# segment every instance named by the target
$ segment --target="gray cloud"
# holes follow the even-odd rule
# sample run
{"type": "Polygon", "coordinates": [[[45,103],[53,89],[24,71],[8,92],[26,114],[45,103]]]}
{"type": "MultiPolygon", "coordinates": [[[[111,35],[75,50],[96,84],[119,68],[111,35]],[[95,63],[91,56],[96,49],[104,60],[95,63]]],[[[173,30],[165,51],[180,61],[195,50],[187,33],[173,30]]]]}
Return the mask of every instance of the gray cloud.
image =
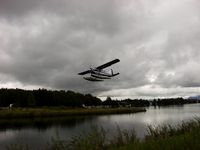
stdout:
{"type": "Polygon", "coordinates": [[[90,92],[96,95],[101,96],[109,95],[116,96],[156,96],[180,95],[184,96],[200,92],[199,64],[200,56],[199,45],[200,33],[199,27],[200,25],[200,3],[196,0],[190,0],[165,1],[158,0],[148,1],[134,1],[130,0],[122,1],[116,0],[106,1],[108,0],[98,1],[89,0],[83,1],[77,0],[73,1],[65,0],[61,1],[47,0],[20,0],[16,1],[6,0],[1,0],[0,5],[0,87],[20,87],[24,88],[41,87],[56,89],[73,90],[86,93],[90,92]],[[87,82],[77,75],[77,73],[86,69],[100,65],[115,58],[119,58],[121,62],[113,66],[113,69],[120,72],[120,76],[108,81],[100,83],[87,82]],[[184,89],[188,89],[189,93],[184,89]]]}

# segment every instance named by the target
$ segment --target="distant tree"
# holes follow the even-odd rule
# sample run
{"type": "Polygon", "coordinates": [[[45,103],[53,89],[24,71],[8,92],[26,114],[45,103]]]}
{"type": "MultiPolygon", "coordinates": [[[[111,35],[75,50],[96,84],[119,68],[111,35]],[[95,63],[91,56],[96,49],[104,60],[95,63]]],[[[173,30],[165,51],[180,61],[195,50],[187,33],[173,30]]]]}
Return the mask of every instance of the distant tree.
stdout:
{"type": "Polygon", "coordinates": [[[106,101],[112,101],[111,97],[108,96],[106,99],[106,101]]]}
{"type": "Polygon", "coordinates": [[[105,101],[101,104],[106,105],[113,107],[118,107],[119,105],[118,101],[116,100],[112,100],[111,97],[107,97],[105,101]]]}

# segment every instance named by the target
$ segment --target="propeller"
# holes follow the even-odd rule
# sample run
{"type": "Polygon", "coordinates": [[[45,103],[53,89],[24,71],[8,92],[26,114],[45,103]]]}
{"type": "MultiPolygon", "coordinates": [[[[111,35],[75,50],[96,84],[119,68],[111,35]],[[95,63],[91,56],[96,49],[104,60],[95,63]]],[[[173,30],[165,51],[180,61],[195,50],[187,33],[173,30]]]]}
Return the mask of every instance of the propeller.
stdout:
{"type": "Polygon", "coordinates": [[[94,69],[90,66],[91,74],[92,74],[94,69]]]}

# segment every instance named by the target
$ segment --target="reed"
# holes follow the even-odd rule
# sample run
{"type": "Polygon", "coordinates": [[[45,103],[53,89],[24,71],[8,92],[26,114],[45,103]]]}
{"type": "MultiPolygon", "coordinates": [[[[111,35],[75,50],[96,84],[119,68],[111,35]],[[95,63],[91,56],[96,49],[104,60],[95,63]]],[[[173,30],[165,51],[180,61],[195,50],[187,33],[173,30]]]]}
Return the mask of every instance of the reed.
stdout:
{"type": "Polygon", "coordinates": [[[95,127],[90,132],[78,135],[79,136],[74,137],[69,141],[65,141],[55,140],[52,144],[52,149],[63,150],[103,150],[149,150],[187,150],[200,149],[200,145],[199,141],[200,137],[200,119],[197,118],[188,122],[183,122],[175,126],[167,125],[155,127],[151,126],[148,127],[148,134],[145,139],[141,140],[137,138],[134,130],[131,131],[121,130],[118,126],[115,130],[116,135],[109,139],[108,131],[101,128],[95,127]]]}
{"type": "Polygon", "coordinates": [[[68,141],[60,140],[60,138],[59,137],[53,138],[52,143],[52,145],[50,149],[63,150],[104,150],[108,149],[112,147],[118,146],[122,146],[129,143],[130,142],[137,140],[136,135],[134,130],[130,131],[132,132],[126,130],[122,130],[117,126],[115,130],[115,134],[112,138],[108,135],[109,131],[107,131],[101,127],[95,126],[91,126],[91,130],[88,132],[79,134],[79,135],[73,137],[69,140],[68,141]]]}
{"type": "Polygon", "coordinates": [[[131,149],[138,150],[156,150],[160,149],[165,150],[193,150],[200,149],[200,145],[199,141],[200,137],[200,118],[196,118],[188,122],[183,122],[179,124],[174,126],[170,125],[159,126],[157,127],[149,126],[148,129],[148,133],[149,133],[144,140],[142,140],[135,142],[132,141],[125,145],[121,147],[114,147],[110,149],[115,150],[133,150],[131,149]]]}

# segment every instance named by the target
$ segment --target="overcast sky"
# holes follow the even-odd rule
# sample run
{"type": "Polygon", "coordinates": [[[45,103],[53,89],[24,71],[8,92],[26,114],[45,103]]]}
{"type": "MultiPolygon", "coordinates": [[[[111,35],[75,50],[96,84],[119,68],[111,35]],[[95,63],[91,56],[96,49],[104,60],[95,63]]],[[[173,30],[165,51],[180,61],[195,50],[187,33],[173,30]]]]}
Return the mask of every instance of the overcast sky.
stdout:
{"type": "Polygon", "coordinates": [[[187,96],[200,94],[200,0],[194,0],[104,0],[15,0],[0,0],[0,88],[15,88],[34,89],[41,88],[71,90],[84,93],[91,93],[97,96],[102,97],[110,96],[115,97],[145,98],[187,96]],[[112,79],[100,83],[86,81],[82,77],[77,75],[77,73],[102,64],[114,59],[119,58],[121,62],[112,66],[113,70],[121,74],[112,79]]]}

